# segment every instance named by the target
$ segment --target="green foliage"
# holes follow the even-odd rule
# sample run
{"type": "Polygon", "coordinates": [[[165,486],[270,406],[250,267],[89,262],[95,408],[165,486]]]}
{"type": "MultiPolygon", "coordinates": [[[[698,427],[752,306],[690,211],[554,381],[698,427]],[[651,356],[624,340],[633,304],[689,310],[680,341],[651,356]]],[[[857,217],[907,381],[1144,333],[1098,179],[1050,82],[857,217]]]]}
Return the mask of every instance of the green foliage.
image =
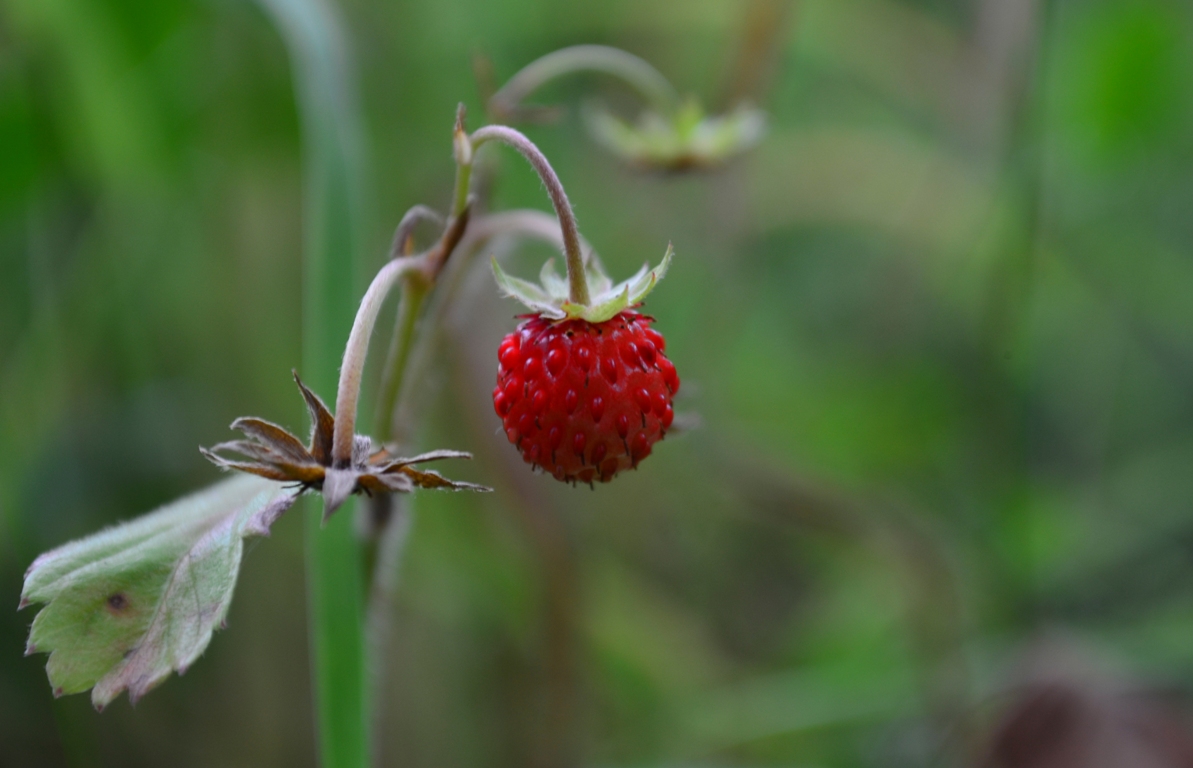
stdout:
{"type": "Polygon", "coordinates": [[[1108,4],[1093,11],[1076,26],[1075,32],[1057,54],[1057,65],[1069,86],[1057,96],[1065,129],[1084,150],[1103,163],[1137,159],[1150,148],[1165,141],[1180,140],[1193,125],[1193,22],[1186,9],[1166,2],[1145,2],[1129,4],[1108,4]]]}
{"type": "MultiPolygon", "coordinates": [[[[0,580],[15,605],[23,571],[38,553],[210,480],[196,447],[224,439],[227,422],[250,410],[296,426],[302,418],[285,373],[301,360],[308,384],[328,395],[362,282],[329,324],[323,362],[301,357],[303,229],[322,215],[303,200],[315,176],[299,115],[359,121],[369,193],[340,206],[367,213],[355,243],[325,241],[334,280],[380,265],[401,212],[422,201],[444,212],[451,200],[450,120],[462,98],[474,129],[484,120],[471,56],[491,57],[495,85],[539,55],[575,41],[603,41],[640,55],[715,115],[746,98],[768,112],[767,136],[747,155],[717,171],[694,174],[639,173],[589,141],[579,120],[521,125],[565,179],[583,231],[614,275],[630,276],[642,263],[642,244],[674,241],[684,261],[647,303],[685,377],[678,411],[699,412],[705,426],[671,442],[640,471],[596,492],[557,489],[506,460],[489,403],[496,343],[516,322],[486,271],[493,254],[508,274],[532,278],[555,249],[494,238],[478,254],[484,273],[453,275],[460,288],[444,332],[410,364],[431,372],[414,401],[421,428],[398,430],[412,453],[445,444],[476,453],[463,478],[496,487],[495,495],[420,495],[381,668],[362,665],[363,572],[349,509],[319,532],[319,509],[304,509],[312,538],[330,532],[318,605],[345,652],[324,651],[342,707],[318,706],[349,732],[372,684],[378,765],[565,765],[551,718],[574,703],[573,764],[894,767],[973,762],[954,753],[968,712],[983,750],[1042,632],[1055,627],[1134,687],[1193,692],[1191,563],[1193,291],[1191,18],[1184,0],[1010,3],[999,0],[804,0],[782,25],[759,3],[478,1],[345,3],[341,28],[359,66],[337,102],[294,87],[288,45],[253,4],[164,0],[158,3],[13,0],[0,5],[0,580]]],[[[45,766],[312,766],[318,754],[304,608],[304,531],[293,518],[246,558],[227,632],[189,673],[128,708],[117,702],[98,719],[81,696],[50,700],[40,657],[19,658],[32,611],[4,613],[0,662],[0,764],[45,766]]],[[[475,175],[488,189],[475,213],[546,206],[540,181],[511,153],[482,153],[475,175]]],[[[599,99],[632,120],[642,102],[605,75],[577,75],[534,94],[538,103],[576,105],[599,99]]]]}
{"type": "Polygon", "coordinates": [[[225,620],[238,575],[245,536],[268,535],[272,523],[294,503],[295,494],[280,484],[252,477],[233,477],[144,516],[40,555],[26,572],[21,605],[45,603],[33,622],[26,653],[49,652],[47,671],[56,696],[78,693],[93,687],[92,703],[101,710],[126,689],[133,703],[175,671],[182,673],[205,651],[214,630],[225,620]]]}

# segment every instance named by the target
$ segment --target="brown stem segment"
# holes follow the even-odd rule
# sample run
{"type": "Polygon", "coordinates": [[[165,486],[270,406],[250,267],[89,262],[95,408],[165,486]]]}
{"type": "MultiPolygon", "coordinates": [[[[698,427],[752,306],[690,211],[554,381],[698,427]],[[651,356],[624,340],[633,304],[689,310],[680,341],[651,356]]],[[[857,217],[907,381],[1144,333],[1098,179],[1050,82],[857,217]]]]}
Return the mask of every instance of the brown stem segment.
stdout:
{"type": "Polygon", "coordinates": [[[535,170],[546,187],[560,224],[566,257],[569,282],[569,298],[572,303],[587,306],[590,302],[584,267],[579,234],[574,214],[560,180],[542,152],[521,132],[507,126],[491,125],[480,128],[471,135],[471,144],[474,150],[487,141],[496,140],[506,144],[520,152],[535,170]]]}

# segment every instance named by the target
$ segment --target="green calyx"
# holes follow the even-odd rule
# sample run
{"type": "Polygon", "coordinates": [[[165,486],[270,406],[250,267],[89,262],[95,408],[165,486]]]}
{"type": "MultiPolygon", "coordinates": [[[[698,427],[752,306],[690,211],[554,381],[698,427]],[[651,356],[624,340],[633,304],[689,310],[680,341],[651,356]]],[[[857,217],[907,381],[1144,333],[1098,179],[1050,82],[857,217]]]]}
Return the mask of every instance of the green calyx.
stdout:
{"type": "Polygon", "coordinates": [[[503,272],[496,259],[492,259],[492,269],[499,288],[506,296],[516,299],[534,312],[553,320],[582,319],[596,324],[612,318],[622,311],[640,304],[666,274],[672,260],[674,249],[670,243],[659,266],[652,269],[646,264],[631,278],[614,285],[596,256],[591,254],[584,268],[591,299],[587,306],[569,300],[569,284],[567,278],[557,274],[553,258],[547,261],[541,271],[539,285],[503,272]]]}
{"type": "Polygon", "coordinates": [[[585,113],[587,126],[594,139],[627,162],[637,167],[676,171],[717,166],[753,147],[761,140],[766,130],[766,116],[762,111],[742,105],[723,115],[709,117],[695,100],[688,100],[670,117],[647,109],[633,125],[599,107],[589,107],[585,113]]]}

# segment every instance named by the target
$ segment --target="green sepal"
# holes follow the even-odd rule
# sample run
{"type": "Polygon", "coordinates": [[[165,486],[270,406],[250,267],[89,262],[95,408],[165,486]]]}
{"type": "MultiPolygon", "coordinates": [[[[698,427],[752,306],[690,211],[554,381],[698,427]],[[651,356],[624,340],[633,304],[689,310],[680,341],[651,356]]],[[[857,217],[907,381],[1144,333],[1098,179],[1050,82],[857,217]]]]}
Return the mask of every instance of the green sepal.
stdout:
{"type": "Polygon", "coordinates": [[[243,551],[243,537],[268,534],[271,524],[293,503],[295,492],[278,483],[251,476],[236,476],[169,504],[145,516],[67,544],[37,557],[26,573],[20,608],[33,603],[47,604],[34,619],[25,653],[50,652],[47,671],[55,696],[82,692],[92,687],[93,706],[101,710],[125,689],[134,702],[174,671],[184,672],[203,652],[228,611],[243,551]]]}
{"type": "Polygon", "coordinates": [[[707,117],[697,102],[689,100],[670,118],[648,110],[632,125],[602,107],[590,106],[585,110],[585,120],[590,133],[596,141],[631,165],[671,171],[715,167],[743,153],[758,143],[766,133],[766,115],[762,111],[743,105],[724,115],[707,117]]]}
{"type": "Polygon", "coordinates": [[[500,290],[506,296],[515,299],[529,308],[551,319],[562,320],[566,315],[557,304],[553,303],[548,293],[542,288],[528,281],[509,275],[503,271],[496,259],[492,257],[491,264],[494,276],[500,290]]]}
{"type": "Polygon", "coordinates": [[[568,281],[557,273],[553,258],[547,261],[540,272],[540,285],[509,275],[502,270],[496,259],[492,259],[492,269],[499,288],[504,295],[516,299],[533,311],[551,320],[581,319],[595,323],[605,322],[625,309],[636,306],[644,300],[668,271],[674,254],[673,246],[669,243],[660,265],[651,270],[646,264],[632,277],[616,285],[612,284],[601,263],[594,255],[588,259],[585,272],[592,300],[588,306],[572,303],[569,299],[568,281]]]}

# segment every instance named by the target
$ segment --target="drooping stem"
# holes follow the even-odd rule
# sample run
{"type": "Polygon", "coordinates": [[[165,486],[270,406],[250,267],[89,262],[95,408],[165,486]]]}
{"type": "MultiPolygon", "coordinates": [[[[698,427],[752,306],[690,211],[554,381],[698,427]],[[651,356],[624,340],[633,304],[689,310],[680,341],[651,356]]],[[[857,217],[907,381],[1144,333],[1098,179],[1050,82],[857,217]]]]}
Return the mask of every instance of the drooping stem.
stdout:
{"type": "Polygon", "coordinates": [[[420,257],[403,257],[389,261],[377,274],[361,302],[344,353],[337,392],[332,451],[333,464],[340,467],[350,465],[355,432],[355,424],[364,364],[371,335],[381,308],[391,289],[402,275],[418,267],[421,261],[420,257]]]}
{"type": "Polygon", "coordinates": [[[496,140],[511,146],[522,154],[534,169],[546,187],[560,224],[566,258],[569,283],[569,298],[572,303],[587,306],[590,302],[578,229],[573,211],[559,178],[542,152],[521,132],[507,126],[491,125],[480,128],[471,135],[471,144],[474,151],[487,141],[496,140]]]}
{"type": "Polygon", "coordinates": [[[680,100],[678,94],[668,80],[645,60],[620,49],[598,45],[577,45],[550,53],[529,64],[512,77],[490,100],[493,112],[503,119],[515,112],[524,99],[544,84],[565,75],[582,72],[598,72],[616,77],[637,91],[646,101],[663,115],[671,115],[677,110],[680,100]]]}
{"type": "MultiPolygon", "coordinates": [[[[423,381],[440,351],[435,331],[448,325],[450,308],[458,305],[459,293],[468,275],[476,265],[476,258],[490,242],[499,237],[507,236],[540,241],[559,249],[564,246],[557,218],[543,211],[530,209],[517,209],[478,216],[469,223],[466,233],[458,245],[450,267],[444,271],[434,292],[427,295],[428,305],[423,321],[428,331],[414,334],[413,348],[405,365],[404,376],[409,381],[423,381]]],[[[403,426],[405,395],[399,394],[385,412],[378,411],[378,419],[387,419],[386,429],[399,430],[403,426]]],[[[599,257],[591,245],[581,235],[581,245],[589,263],[599,257]]],[[[387,434],[378,428],[373,436],[382,436],[387,434]]],[[[392,431],[389,437],[381,438],[388,440],[397,433],[392,431]]]]}
{"type": "MultiPolygon", "coordinates": [[[[526,238],[541,241],[560,249],[565,248],[558,221],[543,211],[528,209],[515,209],[487,214],[474,220],[460,246],[461,255],[466,258],[493,238],[506,235],[526,238]]],[[[582,250],[590,261],[594,257],[595,251],[589,242],[581,234],[580,241],[582,250]]]]}
{"type": "MultiPolygon", "coordinates": [[[[392,440],[393,413],[401,389],[414,331],[424,299],[430,288],[426,280],[408,279],[403,282],[403,291],[382,377],[382,387],[375,413],[373,436],[383,443],[392,440]]],[[[461,218],[467,208],[468,190],[471,167],[471,149],[463,127],[464,105],[460,104],[457,111],[453,142],[457,165],[455,190],[451,212],[452,223],[445,231],[444,239],[461,224],[461,218]]],[[[443,218],[431,208],[418,204],[406,212],[395,231],[389,258],[395,259],[408,254],[407,247],[409,239],[418,223],[428,221],[444,225],[443,218]]]]}

